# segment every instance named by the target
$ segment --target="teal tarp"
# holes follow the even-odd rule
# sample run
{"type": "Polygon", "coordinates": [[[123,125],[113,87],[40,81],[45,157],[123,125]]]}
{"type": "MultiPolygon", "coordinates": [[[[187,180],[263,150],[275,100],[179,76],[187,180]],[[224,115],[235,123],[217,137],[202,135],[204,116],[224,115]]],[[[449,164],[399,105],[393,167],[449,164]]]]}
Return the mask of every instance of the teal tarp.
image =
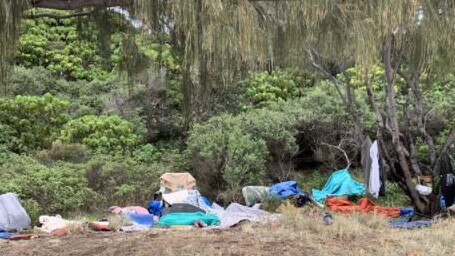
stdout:
{"type": "Polygon", "coordinates": [[[365,185],[353,179],[346,168],[342,170],[339,170],[331,174],[323,189],[321,190],[312,189],[312,195],[314,199],[318,202],[322,203],[328,195],[338,196],[351,195],[365,195],[365,185]]]}
{"type": "Polygon", "coordinates": [[[198,220],[203,222],[209,226],[218,224],[220,221],[219,217],[213,214],[207,214],[199,212],[194,212],[196,213],[170,213],[163,216],[160,219],[160,220],[155,224],[164,226],[183,225],[193,225],[194,222],[198,220]]]}

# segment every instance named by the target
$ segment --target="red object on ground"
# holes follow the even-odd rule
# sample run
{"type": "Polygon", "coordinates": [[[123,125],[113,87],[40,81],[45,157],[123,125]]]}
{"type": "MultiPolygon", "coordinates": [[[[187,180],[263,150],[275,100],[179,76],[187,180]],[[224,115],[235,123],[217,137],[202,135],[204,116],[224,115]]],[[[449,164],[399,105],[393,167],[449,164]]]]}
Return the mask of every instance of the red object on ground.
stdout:
{"type": "Polygon", "coordinates": [[[58,236],[62,236],[67,234],[68,233],[68,229],[66,227],[64,228],[56,229],[50,233],[53,235],[58,236]]]}
{"type": "Polygon", "coordinates": [[[345,197],[326,197],[326,203],[328,208],[334,211],[344,213],[373,213],[389,217],[400,217],[400,207],[389,207],[379,206],[374,203],[368,198],[362,198],[359,200],[357,205],[349,200],[345,197]]]}
{"type": "Polygon", "coordinates": [[[109,224],[109,222],[105,221],[100,221],[96,222],[93,222],[89,224],[89,227],[96,231],[110,231],[112,230],[109,224]]]}
{"type": "Polygon", "coordinates": [[[33,235],[31,234],[13,234],[12,236],[11,234],[10,240],[22,240],[31,239],[33,235]]]}

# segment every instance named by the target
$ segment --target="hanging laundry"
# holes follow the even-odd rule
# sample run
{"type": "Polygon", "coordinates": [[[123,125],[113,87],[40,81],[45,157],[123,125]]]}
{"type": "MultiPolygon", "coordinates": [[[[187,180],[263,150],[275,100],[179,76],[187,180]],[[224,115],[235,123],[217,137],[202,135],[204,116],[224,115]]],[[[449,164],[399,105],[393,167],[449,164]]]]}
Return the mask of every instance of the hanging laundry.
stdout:
{"type": "Polygon", "coordinates": [[[374,198],[378,198],[381,185],[380,177],[379,164],[378,146],[378,142],[375,140],[372,145],[370,149],[371,166],[369,179],[368,186],[368,191],[374,198]]]}

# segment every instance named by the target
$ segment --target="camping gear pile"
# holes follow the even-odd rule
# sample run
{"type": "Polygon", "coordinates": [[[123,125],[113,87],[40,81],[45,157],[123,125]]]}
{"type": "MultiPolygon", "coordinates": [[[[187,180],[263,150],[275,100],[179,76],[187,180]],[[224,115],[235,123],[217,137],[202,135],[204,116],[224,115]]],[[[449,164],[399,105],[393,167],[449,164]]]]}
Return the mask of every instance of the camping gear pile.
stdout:
{"type": "MultiPolygon", "coordinates": [[[[254,222],[265,224],[280,221],[280,214],[273,214],[261,209],[261,204],[272,198],[279,200],[291,202],[295,207],[302,207],[306,205],[314,206],[327,209],[322,217],[324,225],[331,225],[335,220],[332,213],[349,214],[353,213],[376,214],[395,219],[389,221],[390,227],[410,229],[429,226],[433,223],[431,219],[416,220],[412,221],[414,214],[413,208],[387,207],[378,205],[365,196],[368,195],[375,198],[385,193],[383,186],[381,166],[381,159],[378,155],[376,141],[372,144],[366,143],[365,148],[369,158],[362,157],[362,165],[366,167],[365,182],[366,186],[352,178],[348,170],[344,169],[333,172],[322,189],[313,189],[307,194],[300,190],[296,181],[286,181],[274,184],[269,187],[261,186],[246,186],[241,190],[245,200],[245,206],[238,203],[232,203],[226,207],[211,202],[199,193],[196,187],[196,180],[188,173],[165,173],[160,177],[161,187],[145,207],[139,206],[113,206],[109,208],[110,216],[116,216],[122,220],[120,226],[116,226],[109,218],[87,223],[66,220],[59,215],[44,215],[39,217],[39,222],[36,226],[35,231],[52,235],[63,235],[68,233],[71,228],[86,226],[96,231],[118,231],[129,232],[147,230],[151,228],[168,228],[178,226],[185,226],[191,228],[216,229],[227,229],[245,221],[254,222]],[[353,197],[361,198],[356,202],[350,201],[353,197]]],[[[34,237],[21,231],[31,228],[30,218],[20,203],[17,195],[12,193],[0,195],[0,238],[7,239],[21,239],[34,237]]]]}

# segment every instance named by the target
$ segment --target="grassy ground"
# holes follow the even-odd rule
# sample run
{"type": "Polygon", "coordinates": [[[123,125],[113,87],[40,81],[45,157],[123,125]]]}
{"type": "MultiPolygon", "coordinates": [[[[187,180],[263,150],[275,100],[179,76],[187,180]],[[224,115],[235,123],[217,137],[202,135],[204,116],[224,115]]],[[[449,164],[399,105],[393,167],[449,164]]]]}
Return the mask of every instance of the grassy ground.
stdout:
{"type": "Polygon", "coordinates": [[[229,230],[223,231],[189,229],[153,229],[149,231],[128,234],[117,232],[96,232],[85,230],[77,230],[71,234],[61,237],[43,237],[25,241],[0,242],[1,255],[35,255],[39,256],[68,255],[453,255],[455,251],[455,219],[448,219],[435,224],[431,227],[414,230],[403,230],[393,229],[387,226],[387,219],[372,215],[334,215],[334,223],[329,226],[325,226],[322,221],[323,212],[315,208],[296,209],[290,206],[285,206],[280,208],[283,215],[282,222],[265,225],[247,223],[229,230]]]}

